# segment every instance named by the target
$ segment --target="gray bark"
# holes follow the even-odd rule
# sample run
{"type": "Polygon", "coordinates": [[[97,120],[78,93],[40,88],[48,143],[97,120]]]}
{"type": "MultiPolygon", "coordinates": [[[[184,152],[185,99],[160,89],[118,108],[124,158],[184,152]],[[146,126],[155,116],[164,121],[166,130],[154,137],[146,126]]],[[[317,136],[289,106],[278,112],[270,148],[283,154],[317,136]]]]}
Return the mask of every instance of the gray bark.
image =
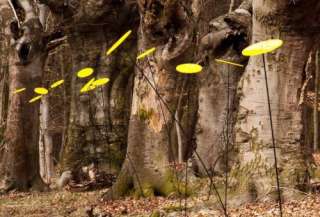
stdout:
{"type": "Polygon", "coordinates": [[[37,105],[29,105],[28,102],[34,95],[33,88],[40,84],[44,63],[46,56],[43,45],[41,35],[41,25],[35,14],[35,10],[30,2],[22,0],[17,2],[18,6],[25,11],[25,19],[19,28],[16,22],[11,23],[12,9],[6,2],[1,2],[1,13],[7,21],[6,26],[6,33],[7,37],[11,36],[14,48],[11,51],[9,56],[10,60],[10,73],[9,77],[10,83],[10,93],[9,97],[10,101],[8,115],[4,137],[4,146],[5,150],[3,158],[3,166],[5,175],[4,180],[3,190],[7,191],[12,189],[25,190],[29,188],[41,188],[43,187],[39,173],[38,138],[38,128],[39,120],[38,115],[39,109],[37,105]],[[28,89],[22,94],[14,94],[14,91],[23,87],[28,89]],[[25,30],[21,33],[21,29],[25,30]]]}
{"type": "Polygon", "coordinates": [[[131,98],[133,63],[126,55],[135,53],[135,36],[132,34],[131,38],[110,56],[106,56],[106,51],[122,34],[135,26],[136,19],[131,19],[130,24],[123,28],[119,28],[125,20],[127,22],[129,13],[134,12],[131,6],[123,2],[105,1],[82,1],[72,5],[70,4],[63,6],[58,2],[48,1],[41,1],[48,5],[59,21],[67,27],[64,30],[70,44],[71,54],[73,62],[72,71],[70,110],[67,115],[69,116],[67,129],[64,138],[61,163],[62,170],[67,171],[71,170],[75,172],[80,168],[94,161],[98,161],[101,169],[115,174],[120,167],[124,157],[124,151],[126,147],[127,131],[127,125],[130,111],[129,106],[131,98]],[[84,84],[88,82],[88,79],[79,79],[76,75],[79,70],[87,67],[93,67],[95,72],[89,80],[94,77],[96,78],[107,77],[111,80],[106,86],[84,94],[80,94],[80,90],[84,84]],[[115,26],[107,25],[111,23],[115,26]]]}
{"type": "MultiPolygon", "coordinates": [[[[303,137],[302,112],[299,108],[299,90],[303,82],[302,77],[304,70],[314,39],[311,32],[306,31],[303,26],[308,26],[308,30],[312,30],[312,26],[318,18],[320,4],[316,1],[299,1],[293,7],[289,2],[275,1],[253,1],[253,34],[252,43],[272,38],[281,38],[285,43],[283,47],[275,52],[267,55],[267,67],[269,78],[269,85],[271,101],[272,116],[276,140],[276,150],[278,154],[281,186],[288,188],[293,188],[304,184],[308,169],[305,159],[305,153],[303,137]]],[[[239,155],[239,160],[230,172],[233,177],[233,191],[240,192],[237,203],[246,201],[276,199],[274,160],[271,139],[271,135],[263,72],[262,56],[251,57],[239,87],[241,96],[240,101],[240,108],[236,125],[236,145],[239,155]]],[[[293,191],[287,191],[282,195],[287,198],[293,195],[293,191]]]]}
{"type": "MultiPolygon", "coordinates": [[[[194,60],[198,57],[192,54],[195,49],[192,42],[192,38],[199,39],[193,33],[197,26],[197,20],[202,28],[211,15],[203,15],[204,20],[199,20],[200,12],[206,7],[212,7],[212,1],[205,1],[200,5],[198,1],[179,1],[161,2],[152,0],[147,3],[143,1],[138,1],[140,12],[142,19],[140,23],[138,48],[140,52],[156,46],[156,52],[142,60],[137,62],[129,128],[127,156],[117,181],[111,190],[105,195],[104,199],[116,198],[124,196],[132,185],[139,196],[148,196],[156,194],[165,195],[182,191],[187,194],[187,190],[179,189],[178,185],[179,181],[170,164],[175,164],[177,156],[177,138],[175,112],[180,115],[179,127],[181,131],[183,146],[185,150],[192,150],[192,134],[194,127],[197,104],[193,96],[196,96],[195,80],[196,76],[187,76],[179,74],[174,70],[177,64],[194,60]],[[178,105],[181,99],[180,111],[177,112],[178,105]],[[185,81],[187,88],[182,92],[185,81]]],[[[184,160],[186,160],[187,153],[184,153],[184,160]]]]}
{"type": "MultiPolygon", "coordinates": [[[[251,19],[250,10],[244,6],[245,2],[234,12],[228,13],[229,6],[225,5],[219,7],[221,14],[217,14],[218,18],[214,19],[210,22],[211,26],[211,31],[201,39],[201,49],[207,53],[208,57],[208,67],[199,77],[199,103],[197,127],[196,133],[197,151],[201,158],[204,164],[211,174],[220,174],[227,169],[225,165],[225,147],[227,140],[227,130],[228,128],[229,143],[233,145],[233,130],[238,109],[237,85],[244,70],[245,69],[216,62],[216,58],[246,65],[246,58],[242,57],[241,50],[248,44],[248,40],[250,33],[251,19]],[[229,103],[227,94],[228,82],[228,72],[230,77],[229,90],[229,103]],[[228,104],[229,106],[229,116],[227,116],[228,104]],[[244,12],[238,12],[241,8],[244,12]]],[[[194,165],[197,173],[203,176],[207,175],[206,172],[199,159],[195,158],[194,165]]]]}

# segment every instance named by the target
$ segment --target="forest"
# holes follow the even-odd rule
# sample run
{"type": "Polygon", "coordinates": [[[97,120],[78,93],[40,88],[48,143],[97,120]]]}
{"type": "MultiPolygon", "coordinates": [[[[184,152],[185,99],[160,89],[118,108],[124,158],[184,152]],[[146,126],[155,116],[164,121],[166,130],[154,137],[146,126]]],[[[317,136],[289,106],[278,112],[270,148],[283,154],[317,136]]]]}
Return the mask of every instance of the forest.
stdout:
{"type": "Polygon", "coordinates": [[[114,217],[118,216],[151,217],[320,217],[320,145],[319,141],[320,79],[319,64],[320,0],[0,0],[0,217],[114,217]]]}

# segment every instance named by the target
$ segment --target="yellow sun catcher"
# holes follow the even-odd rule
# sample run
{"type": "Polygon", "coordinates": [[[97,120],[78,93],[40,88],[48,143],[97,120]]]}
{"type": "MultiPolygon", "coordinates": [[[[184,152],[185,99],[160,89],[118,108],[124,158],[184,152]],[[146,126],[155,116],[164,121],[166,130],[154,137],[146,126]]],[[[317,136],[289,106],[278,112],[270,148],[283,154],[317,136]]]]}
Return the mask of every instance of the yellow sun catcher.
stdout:
{"type": "Polygon", "coordinates": [[[82,93],[88,92],[89,91],[95,89],[95,85],[94,87],[92,84],[95,80],[95,78],[92,78],[91,80],[84,85],[80,91],[82,93]]]}
{"type": "Polygon", "coordinates": [[[137,59],[138,60],[142,59],[147,56],[156,51],[156,48],[154,47],[152,48],[147,50],[138,56],[137,59]]]}
{"type": "Polygon", "coordinates": [[[57,87],[63,84],[64,82],[64,80],[60,80],[55,82],[49,87],[52,89],[57,87]]]}
{"type": "Polygon", "coordinates": [[[29,103],[32,103],[42,98],[41,94],[40,96],[37,96],[35,97],[30,100],[29,99],[29,103]]]}
{"type": "Polygon", "coordinates": [[[283,45],[283,41],[279,39],[272,39],[268,40],[256,43],[249,46],[242,51],[242,54],[245,56],[254,56],[263,54],[271,52],[279,48],[283,45]]]}
{"type": "Polygon", "coordinates": [[[26,88],[19,88],[21,89],[16,89],[14,92],[14,94],[20,93],[26,90],[26,88]]]}
{"type": "Polygon", "coordinates": [[[93,81],[91,85],[95,87],[101,86],[106,84],[111,80],[108,78],[100,78],[100,79],[93,81]]]}
{"type": "Polygon", "coordinates": [[[34,92],[41,95],[45,95],[48,94],[48,90],[46,88],[40,87],[38,87],[34,89],[34,92]]]}
{"type": "Polygon", "coordinates": [[[240,67],[244,67],[244,65],[232,62],[220,59],[215,59],[216,62],[227,64],[240,67]]]}
{"type": "Polygon", "coordinates": [[[107,56],[109,55],[115,50],[129,37],[132,32],[130,29],[129,31],[122,36],[118,41],[113,44],[111,48],[107,51],[107,56]]]}
{"type": "Polygon", "coordinates": [[[199,64],[185,63],[187,64],[182,64],[177,66],[176,69],[178,72],[186,74],[191,74],[198,73],[202,71],[202,66],[198,65],[199,64]]]}
{"type": "Polygon", "coordinates": [[[81,70],[77,73],[77,76],[80,78],[84,78],[89,76],[93,74],[94,70],[93,68],[87,67],[89,68],[85,68],[81,70]]]}

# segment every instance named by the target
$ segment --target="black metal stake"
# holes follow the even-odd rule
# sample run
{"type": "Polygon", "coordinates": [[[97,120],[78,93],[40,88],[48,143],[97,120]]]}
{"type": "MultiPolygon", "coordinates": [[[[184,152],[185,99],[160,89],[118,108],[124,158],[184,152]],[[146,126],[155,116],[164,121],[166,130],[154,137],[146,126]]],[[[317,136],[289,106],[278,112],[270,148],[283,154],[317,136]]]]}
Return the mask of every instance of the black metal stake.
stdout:
{"type": "Polygon", "coordinates": [[[281,217],[283,216],[282,213],[282,203],[280,187],[279,176],[278,165],[277,160],[276,149],[274,133],[272,117],[271,105],[270,101],[270,97],[269,90],[267,73],[266,64],[266,56],[267,55],[263,54],[263,63],[264,67],[265,81],[267,96],[268,106],[270,122],[271,132],[273,148],[275,163],[276,179],[277,183],[278,199],[280,214],[281,217]]]}
{"type": "Polygon", "coordinates": [[[228,171],[229,159],[228,155],[229,147],[229,124],[230,106],[230,67],[228,64],[227,77],[227,113],[226,126],[227,124],[226,134],[227,138],[226,139],[226,163],[225,180],[225,204],[226,216],[227,214],[227,201],[228,191],[227,193],[228,187],[228,171]]]}

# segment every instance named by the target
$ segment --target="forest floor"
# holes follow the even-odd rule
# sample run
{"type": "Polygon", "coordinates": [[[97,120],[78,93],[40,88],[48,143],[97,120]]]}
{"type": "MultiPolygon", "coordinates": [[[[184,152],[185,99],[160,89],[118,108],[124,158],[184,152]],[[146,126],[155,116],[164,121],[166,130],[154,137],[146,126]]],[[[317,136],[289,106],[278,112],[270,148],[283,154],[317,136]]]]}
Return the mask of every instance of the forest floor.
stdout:
{"type": "MultiPolygon", "coordinates": [[[[89,217],[88,212],[93,211],[92,217],[108,217],[123,216],[146,217],[161,217],[159,216],[174,217],[184,216],[193,217],[221,217],[225,215],[211,202],[206,200],[207,196],[201,197],[188,198],[187,202],[188,206],[186,216],[183,209],[184,205],[184,200],[174,199],[167,199],[159,197],[148,199],[142,199],[138,200],[132,199],[127,199],[110,202],[101,202],[100,199],[103,191],[77,193],[65,191],[60,192],[56,191],[51,192],[37,193],[12,193],[0,196],[0,217],[89,217]]],[[[289,201],[284,204],[283,208],[285,217],[320,217],[320,195],[316,194],[306,195],[304,199],[297,201],[289,201]]],[[[230,210],[230,217],[271,217],[278,216],[278,210],[276,204],[266,203],[258,203],[256,204],[251,204],[230,210]]]]}

